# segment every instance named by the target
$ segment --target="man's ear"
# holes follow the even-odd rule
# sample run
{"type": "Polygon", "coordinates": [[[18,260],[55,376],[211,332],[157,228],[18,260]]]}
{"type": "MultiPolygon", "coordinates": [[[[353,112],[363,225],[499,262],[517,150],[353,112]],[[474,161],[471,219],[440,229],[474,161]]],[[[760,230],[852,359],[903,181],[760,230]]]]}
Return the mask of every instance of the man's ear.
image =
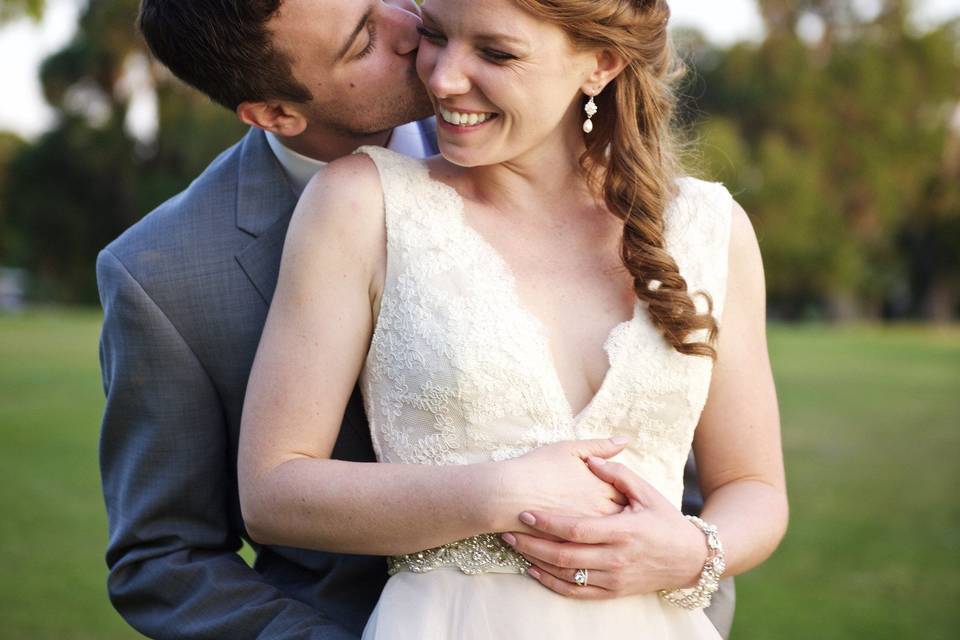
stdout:
{"type": "Polygon", "coordinates": [[[624,70],[628,64],[627,60],[617,52],[611,49],[602,49],[597,51],[594,58],[595,64],[586,81],[583,85],[582,90],[590,95],[598,93],[624,70]]]}
{"type": "Polygon", "coordinates": [[[236,113],[239,119],[245,123],[273,133],[280,136],[290,137],[300,135],[307,127],[307,120],[305,116],[285,102],[244,102],[237,106],[236,113]]]}

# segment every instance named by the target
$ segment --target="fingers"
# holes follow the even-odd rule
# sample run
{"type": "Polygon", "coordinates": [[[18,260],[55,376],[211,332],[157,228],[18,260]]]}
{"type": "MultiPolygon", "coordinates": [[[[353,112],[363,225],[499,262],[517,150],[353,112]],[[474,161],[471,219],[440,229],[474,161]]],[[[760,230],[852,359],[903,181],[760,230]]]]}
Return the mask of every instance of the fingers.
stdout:
{"type": "Polygon", "coordinates": [[[642,478],[624,465],[606,460],[600,457],[591,456],[587,460],[588,465],[592,472],[599,478],[610,484],[632,502],[638,502],[646,506],[659,495],[653,487],[642,478]]]}
{"type": "MultiPolygon", "coordinates": [[[[569,569],[555,566],[537,559],[532,559],[528,558],[532,564],[540,570],[561,581],[572,585],[577,588],[575,576],[578,569],[569,569]]],[[[614,591],[616,586],[611,578],[612,574],[603,570],[588,569],[587,578],[587,586],[593,587],[607,591],[614,591]]],[[[615,594],[608,594],[609,598],[615,594]]]]}
{"type": "Polygon", "coordinates": [[[534,530],[571,542],[585,544],[601,544],[616,542],[616,522],[611,520],[611,516],[589,517],[568,516],[541,512],[525,512],[520,515],[520,521],[534,530]]]}
{"type": "Polygon", "coordinates": [[[575,441],[575,450],[579,456],[584,459],[590,456],[595,456],[602,459],[613,457],[623,450],[629,440],[621,435],[610,439],[597,439],[591,440],[575,441]]]}
{"type": "Polygon", "coordinates": [[[516,532],[503,535],[504,540],[520,553],[528,558],[566,569],[573,569],[586,567],[590,568],[607,569],[613,562],[612,555],[605,546],[597,545],[588,545],[565,542],[556,542],[516,532]]]}
{"type": "Polygon", "coordinates": [[[625,509],[623,508],[629,506],[630,502],[629,498],[617,491],[610,499],[610,503],[609,508],[603,510],[603,515],[612,515],[620,513],[625,509]]]}
{"type": "Polygon", "coordinates": [[[547,588],[561,595],[572,598],[584,600],[602,600],[614,597],[614,593],[588,583],[584,586],[579,586],[573,583],[558,578],[549,572],[537,567],[532,567],[526,572],[547,588]]]}

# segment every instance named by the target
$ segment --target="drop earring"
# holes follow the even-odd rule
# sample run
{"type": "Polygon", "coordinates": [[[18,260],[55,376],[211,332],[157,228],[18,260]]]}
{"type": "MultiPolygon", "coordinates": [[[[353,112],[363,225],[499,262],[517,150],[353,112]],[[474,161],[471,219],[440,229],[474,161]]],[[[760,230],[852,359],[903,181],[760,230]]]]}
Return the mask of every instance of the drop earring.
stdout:
{"type": "Polygon", "coordinates": [[[586,113],[587,117],[583,124],[583,130],[587,135],[593,131],[593,126],[592,117],[597,113],[598,109],[596,104],[594,101],[594,94],[590,94],[590,98],[584,107],[584,112],[586,113]]]}

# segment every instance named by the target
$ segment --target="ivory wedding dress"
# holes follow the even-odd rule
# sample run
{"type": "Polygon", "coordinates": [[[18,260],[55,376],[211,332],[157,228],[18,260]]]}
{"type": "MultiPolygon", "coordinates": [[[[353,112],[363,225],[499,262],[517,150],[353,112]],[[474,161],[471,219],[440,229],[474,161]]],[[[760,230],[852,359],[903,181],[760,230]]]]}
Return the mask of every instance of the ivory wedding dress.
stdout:
{"type": "MultiPolygon", "coordinates": [[[[682,493],[682,472],[709,386],[712,364],[710,358],[680,355],[659,334],[639,300],[632,319],[614,327],[603,345],[611,366],[593,400],[575,417],[561,386],[542,324],[522,304],[507,262],[464,220],[462,199],[452,187],[431,178],[425,163],[378,147],[362,147],[378,168],[384,195],[387,238],[387,270],[381,306],[360,381],[376,455],[380,462],[443,465],[505,460],[557,441],[626,435],[631,443],[617,457],[679,507],[682,493]]],[[[688,640],[720,637],[701,610],[681,610],[652,593],[602,601],[582,601],[559,596],[523,573],[525,560],[494,535],[486,535],[390,560],[391,576],[364,631],[363,640],[626,639],[688,640]]],[[[686,178],[679,180],[679,194],[665,212],[666,244],[692,291],[704,290],[713,297],[715,317],[720,318],[726,285],[727,255],[732,198],[722,185],[686,178]]]]}

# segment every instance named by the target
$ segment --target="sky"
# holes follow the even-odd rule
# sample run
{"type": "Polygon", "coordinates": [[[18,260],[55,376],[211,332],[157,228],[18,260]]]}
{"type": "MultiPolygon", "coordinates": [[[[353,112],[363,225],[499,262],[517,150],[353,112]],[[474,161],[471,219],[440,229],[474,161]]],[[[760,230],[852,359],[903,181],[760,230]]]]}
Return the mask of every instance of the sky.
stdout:
{"type": "MultiPolygon", "coordinates": [[[[54,116],[52,110],[44,103],[37,75],[38,66],[44,57],[62,47],[72,37],[82,0],[47,0],[47,12],[41,24],[26,19],[18,20],[0,28],[0,85],[3,97],[0,101],[0,130],[12,130],[27,138],[35,137],[51,126],[54,116]]],[[[754,0],[727,0],[711,2],[702,0],[674,0],[670,3],[674,26],[684,25],[697,27],[716,43],[724,45],[743,39],[759,39],[762,35],[762,25],[754,0]]],[[[920,0],[918,22],[922,25],[929,25],[960,15],[960,0],[920,0]]],[[[133,116],[150,119],[148,107],[133,116]]],[[[877,4],[877,0],[860,0],[866,9],[877,4]]]]}

